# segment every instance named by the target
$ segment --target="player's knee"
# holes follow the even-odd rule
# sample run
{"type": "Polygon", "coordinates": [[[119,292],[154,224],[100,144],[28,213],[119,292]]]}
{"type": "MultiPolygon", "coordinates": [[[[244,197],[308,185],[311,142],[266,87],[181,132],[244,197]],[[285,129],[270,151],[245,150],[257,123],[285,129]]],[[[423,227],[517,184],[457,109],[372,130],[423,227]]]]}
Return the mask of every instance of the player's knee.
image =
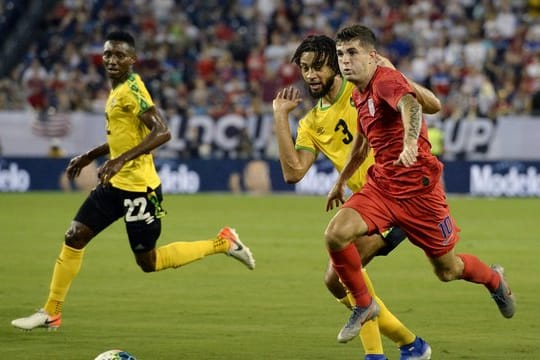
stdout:
{"type": "Polygon", "coordinates": [[[338,249],[342,247],[346,242],[347,237],[342,228],[330,225],[325,229],[325,240],[326,244],[329,249],[338,249]]]}
{"type": "Polygon", "coordinates": [[[460,261],[455,261],[460,259],[456,256],[450,253],[437,258],[431,260],[434,268],[435,273],[441,281],[446,282],[461,279],[463,271],[463,263],[460,261]]]}
{"type": "Polygon", "coordinates": [[[77,249],[81,249],[86,246],[93,236],[92,232],[89,228],[84,225],[80,223],[74,222],[65,233],[64,238],[65,244],[73,248],[77,249]]]}
{"type": "Polygon", "coordinates": [[[447,282],[455,280],[459,278],[458,274],[454,271],[450,269],[439,270],[437,268],[435,272],[437,276],[442,282],[447,282]]]}

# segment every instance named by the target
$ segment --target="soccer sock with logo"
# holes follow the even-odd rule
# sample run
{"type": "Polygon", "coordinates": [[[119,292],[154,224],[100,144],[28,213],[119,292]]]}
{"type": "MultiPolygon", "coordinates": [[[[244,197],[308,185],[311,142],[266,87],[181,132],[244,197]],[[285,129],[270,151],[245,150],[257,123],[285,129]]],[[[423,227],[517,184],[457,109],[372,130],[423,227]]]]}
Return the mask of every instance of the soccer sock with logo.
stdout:
{"type": "Polygon", "coordinates": [[[489,291],[493,291],[497,289],[499,285],[500,279],[499,275],[494,271],[487,265],[477,258],[476,256],[468,254],[457,254],[462,260],[464,264],[464,267],[461,279],[471,282],[476,283],[483,284],[489,291]]]}
{"type": "Polygon", "coordinates": [[[394,314],[390,312],[384,303],[379,297],[375,296],[375,298],[379,306],[380,310],[378,319],[380,332],[391,340],[399,346],[401,346],[412,343],[416,337],[414,333],[413,333],[406,327],[396,318],[394,314]]]}
{"type": "MultiPolygon", "coordinates": [[[[362,273],[369,292],[379,305],[380,311],[378,318],[378,326],[381,334],[387,337],[399,346],[401,346],[412,343],[416,338],[415,334],[413,333],[406,327],[390,312],[383,301],[377,295],[373,285],[365,269],[363,269],[362,273]]],[[[348,291],[347,296],[339,301],[350,308],[354,305],[354,300],[348,291]]],[[[367,348],[365,344],[363,348],[367,348]]],[[[363,336],[361,331],[361,336],[363,336]]]]}
{"type": "Polygon", "coordinates": [[[79,272],[81,266],[84,253],[84,249],[81,250],[70,247],[63,243],[62,249],[56,261],[50,285],[50,290],[48,298],[44,308],[48,314],[52,315],[61,314],[63,303],[73,280],[79,272]]]}
{"type": "Polygon", "coordinates": [[[344,248],[336,251],[328,250],[331,258],[333,267],[341,280],[350,291],[357,305],[363,307],[369,306],[372,300],[362,275],[361,274],[361,258],[354,244],[351,243],[344,248]]]}
{"type": "Polygon", "coordinates": [[[360,332],[360,339],[365,352],[365,354],[384,354],[382,343],[381,335],[379,329],[378,318],[376,317],[373,319],[365,322],[362,326],[360,332]]]}
{"type": "Polygon", "coordinates": [[[160,247],[156,249],[156,271],[158,271],[170,268],[176,268],[198,260],[208,255],[228,252],[229,244],[227,239],[217,238],[213,240],[204,240],[188,242],[175,242],[160,247]]]}

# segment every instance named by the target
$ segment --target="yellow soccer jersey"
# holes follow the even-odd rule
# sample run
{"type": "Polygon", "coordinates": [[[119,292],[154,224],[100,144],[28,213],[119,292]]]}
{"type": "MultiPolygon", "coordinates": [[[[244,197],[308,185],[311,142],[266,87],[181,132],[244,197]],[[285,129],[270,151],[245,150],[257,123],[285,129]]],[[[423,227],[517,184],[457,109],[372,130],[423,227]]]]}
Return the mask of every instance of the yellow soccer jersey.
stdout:
{"type": "MultiPolygon", "coordinates": [[[[353,140],[357,133],[357,111],[351,99],[352,90],[354,89],[354,84],[344,81],[339,93],[334,103],[329,106],[321,107],[321,101],[308,113],[300,120],[297,135],[295,149],[302,149],[311,151],[315,153],[322,152],[331,161],[338,172],[341,172],[345,164],[349,157],[353,140]]],[[[364,162],[348,181],[347,185],[353,191],[358,191],[366,183],[367,169],[375,162],[371,149],[368,156],[364,162]]]]}
{"type": "MultiPolygon", "coordinates": [[[[115,88],[110,92],[105,108],[106,118],[107,141],[109,145],[111,158],[115,158],[137,145],[151,132],[140,119],[139,115],[155,105],[139,75],[132,73],[126,81],[115,88]]],[[[144,154],[126,163],[123,168],[110,180],[113,186],[126,191],[146,192],[148,187],[153,189],[160,185],[160,181],[151,154],[144,154]]]]}

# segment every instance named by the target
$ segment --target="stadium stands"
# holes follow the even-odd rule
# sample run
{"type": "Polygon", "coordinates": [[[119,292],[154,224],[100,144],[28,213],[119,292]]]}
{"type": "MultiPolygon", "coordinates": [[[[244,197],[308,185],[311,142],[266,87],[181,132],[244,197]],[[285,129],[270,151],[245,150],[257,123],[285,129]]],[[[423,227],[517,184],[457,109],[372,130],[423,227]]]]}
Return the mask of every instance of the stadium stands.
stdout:
{"type": "MultiPolygon", "coordinates": [[[[91,1],[61,0],[47,15],[34,31],[37,35],[16,66],[0,82],[0,105],[2,109],[47,108],[52,107],[60,111],[101,112],[108,92],[108,84],[101,68],[101,50],[104,33],[121,27],[134,33],[140,50],[137,70],[145,80],[156,102],[170,116],[209,115],[216,118],[229,113],[241,114],[270,112],[275,89],[299,80],[297,69],[289,63],[291,53],[302,37],[314,32],[332,35],[345,23],[362,22],[376,29],[380,43],[379,50],[389,57],[400,70],[415,80],[433,89],[445,104],[439,118],[464,119],[474,117],[496,118],[508,114],[524,115],[540,113],[538,101],[540,90],[540,22],[536,1],[464,1],[411,0],[398,2],[389,0],[364,1],[314,0],[263,1],[251,0],[222,1],[156,0],[149,1],[99,0],[91,1]]],[[[25,17],[25,1],[2,1],[1,6],[0,29],[12,28],[25,17]]]]}

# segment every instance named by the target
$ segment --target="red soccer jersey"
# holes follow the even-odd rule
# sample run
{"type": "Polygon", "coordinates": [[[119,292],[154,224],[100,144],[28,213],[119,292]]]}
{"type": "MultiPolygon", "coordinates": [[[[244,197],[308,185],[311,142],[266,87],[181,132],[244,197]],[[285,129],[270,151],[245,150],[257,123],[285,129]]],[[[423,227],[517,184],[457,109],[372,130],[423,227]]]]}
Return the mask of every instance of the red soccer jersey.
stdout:
{"type": "Polygon", "coordinates": [[[394,161],[398,159],[403,147],[404,129],[401,114],[397,108],[397,104],[401,97],[409,93],[414,95],[414,91],[400,72],[386,67],[377,67],[373,77],[365,90],[361,93],[356,87],[352,95],[358,114],[358,131],[366,136],[374,152],[375,164],[369,169],[368,179],[384,193],[397,198],[407,198],[430,190],[440,179],[442,164],[430,153],[431,145],[428,140],[426,124],[423,120],[418,141],[418,154],[417,161],[410,167],[392,165],[394,161]]]}

